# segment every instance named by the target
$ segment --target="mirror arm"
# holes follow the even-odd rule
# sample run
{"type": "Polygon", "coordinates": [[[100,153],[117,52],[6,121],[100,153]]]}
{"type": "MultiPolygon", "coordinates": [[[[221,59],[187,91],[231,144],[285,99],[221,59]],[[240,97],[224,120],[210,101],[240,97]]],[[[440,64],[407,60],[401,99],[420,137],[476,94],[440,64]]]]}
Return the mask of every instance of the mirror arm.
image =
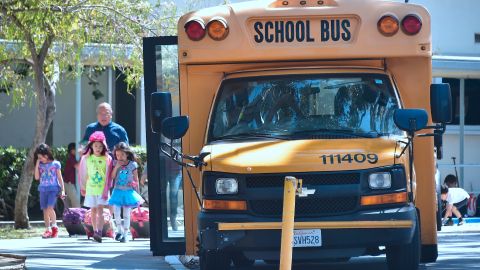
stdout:
{"type": "Polygon", "coordinates": [[[400,158],[405,152],[409,146],[412,140],[411,140],[409,136],[408,140],[409,141],[405,143],[405,142],[401,141],[399,141],[406,144],[405,145],[402,150],[396,157],[396,158],[400,158]]]}
{"type": "Polygon", "coordinates": [[[185,167],[200,167],[205,166],[208,164],[202,160],[207,155],[193,156],[186,155],[182,153],[176,148],[172,146],[173,140],[170,140],[170,144],[168,143],[161,142],[160,145],[161,152],[170,158],[178,164],[185,167]],[[185,160],[183,159],[193,161],[193,163],[186,162],[182,161],[185,160]],[[164,148],[164,147],[168,147],[169,151],[164,148]]]}
{"type": "Polygon", "coordinates": [[[440,131],[440,133],[430,133],[416,135],[419,137],[436,136],[441,136],[445,133],[446,129],[446,124],[444,123],[440,123],[442,124],[437,124],[433,126],[428,126],[424,129],[432,129],[440,131]]]}

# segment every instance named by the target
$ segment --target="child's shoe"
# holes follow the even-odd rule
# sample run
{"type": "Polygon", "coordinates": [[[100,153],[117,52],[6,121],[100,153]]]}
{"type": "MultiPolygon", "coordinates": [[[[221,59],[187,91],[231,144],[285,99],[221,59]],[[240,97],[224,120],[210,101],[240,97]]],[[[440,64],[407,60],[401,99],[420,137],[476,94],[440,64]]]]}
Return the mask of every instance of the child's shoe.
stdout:
{"type": "Polygon", "coordinates": [[[122,237],[122,233],[118,232],[117,232],[115,236],[115,240],[118,241],[120,241],[122,237]]]}
{"type": "Polygon", "coordinates": [[[127,233],[123,233],[122,236],[119,241],[123,243],[129,242],[130,238],[129,232],[125,232],[127,233]]]}
{"type": "Polygon", "coordinates": [[[52,233],[48,228],[42,235],[43,240],[44,239],[53,237],[52,236],[52,233]]]}
{"type": "Polygon", "coordinates": [[[464,222],[463,218],[460,218],[458,223],[457,226],[460,226],[464,224],[464,222]]]}
{"type": "Polygon", "coordinates": [[[56,238],[58,235],[58,227],[52,227],[51,238],[56,238]]]}
{"type": "Polygon", "coordinates": [[[93,240],[99,243],[102,243],[102,236],[97,233],[94,233],[93,239],[95,239],[93,240]]]}
{"type": "Polygon", "coordinates": [[[450,218],[448,218],[448,219],[444,221],[442,225],[445,226],[453,226],[454,224],[453,220],[450,218]]]}

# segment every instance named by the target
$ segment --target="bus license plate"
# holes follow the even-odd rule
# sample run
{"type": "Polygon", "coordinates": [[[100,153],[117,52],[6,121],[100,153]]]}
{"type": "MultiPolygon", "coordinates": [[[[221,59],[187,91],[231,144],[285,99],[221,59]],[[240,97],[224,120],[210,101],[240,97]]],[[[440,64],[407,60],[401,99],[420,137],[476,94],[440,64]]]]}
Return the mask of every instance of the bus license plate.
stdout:
{"type": "Polygon", "coordinates": [[[292,247],[317,247],[322,246],[321,231],[320,229],[311,229],[307,230],[294,230],[293,241],[292,247]]]}

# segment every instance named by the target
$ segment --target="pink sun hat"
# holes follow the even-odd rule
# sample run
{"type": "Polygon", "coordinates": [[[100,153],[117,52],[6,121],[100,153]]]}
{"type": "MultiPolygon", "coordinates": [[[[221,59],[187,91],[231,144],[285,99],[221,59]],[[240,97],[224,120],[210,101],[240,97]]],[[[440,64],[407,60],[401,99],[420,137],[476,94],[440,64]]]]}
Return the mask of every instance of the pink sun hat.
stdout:
{"type": "Polygon", "coordinates": [[[108,147],[106,142],[106,138],[103,132],[101,131],[96,131],[92,133],[89,138],[89,143],[96,142],[102,142],[106,150],[108,151],[108,147]]]}

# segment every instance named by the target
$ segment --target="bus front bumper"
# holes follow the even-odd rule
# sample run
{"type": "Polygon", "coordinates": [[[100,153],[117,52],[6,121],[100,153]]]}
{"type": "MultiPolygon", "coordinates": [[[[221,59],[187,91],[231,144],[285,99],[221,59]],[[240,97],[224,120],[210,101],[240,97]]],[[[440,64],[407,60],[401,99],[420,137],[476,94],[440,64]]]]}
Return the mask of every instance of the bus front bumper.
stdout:
{"type": "MultiPolygon", "coordinates": [[[[297,218],[295,224],[295,230],[308,229],[321,229],[321,247],[308,247],[294,248],[293,259],[303,260],[354,257],[368,254],[379,255],[378,246],[398,245],[410,243],[417,223],[416,209],[412,206],[403,206],[401,207],[363,211],[348,215],[317,218],[297,218]]],[[[252,259],[278,260],[279,256],[281,239],[281,220],[262,218],[241,214],[201,212],[198,218],[199,223],[200,243],[203,250],[234,250],[243,252],[247,258],[252,259]]]]}

